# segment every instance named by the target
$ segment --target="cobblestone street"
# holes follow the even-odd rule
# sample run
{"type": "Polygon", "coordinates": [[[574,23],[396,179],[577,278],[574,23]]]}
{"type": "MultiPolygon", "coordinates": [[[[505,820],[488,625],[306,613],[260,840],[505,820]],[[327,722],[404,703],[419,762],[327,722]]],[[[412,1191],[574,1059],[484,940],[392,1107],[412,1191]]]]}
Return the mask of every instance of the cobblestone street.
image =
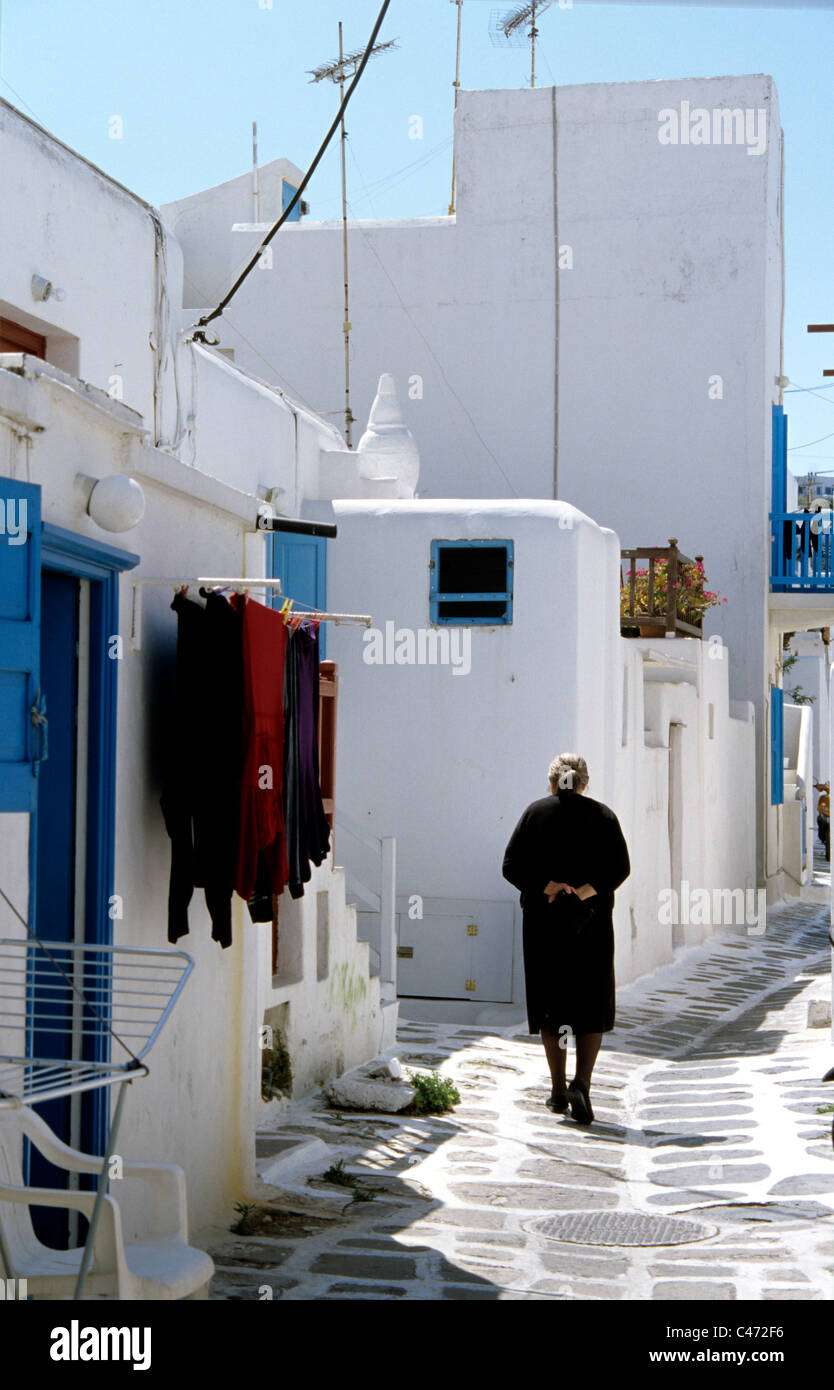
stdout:
{"type": "Polygon", "coordinates": [[[834,1100],[834,1087],[819,1084],[833,1060],[829,1028],[807,1028],[807,1002],[828,997],[829,983],[828,909],[818,903],[797,903],[772,910],[763,936],[726,935],[688,952],[671,965],[619,992],[617,1028],[605,1038],[591,1092],[597,1118],[587,1130],[544,1107],[550,1089],[541,1043],[518,1030],[402,1022],[397,1052],[405,1066],[438,1069],[457,1084],[462,1101],[448,1116],[424,1117],[334,1113],[319,1096],[291,1103],[281,1114],[280,1136],[324,1140],[329,1150],[317,1173],[339,1160],[375,1198],[356,1202],[351,1191],[311,1175],[277,1200],[253,1236],[222,1239],[212,1250],[217,1266],[212,1299],[332,1299],[825,1300],[834,1294],[834,1158],[830,1141],[831,1115],[817,1115],[817,1106],[834,1100]],[[597,1243],[640,1238],[628,1220],[612,1233],[593,1229],[600,1215],[667,1217],[655,1245],[597,1243]],[[558,1229],[559,1218],[585,1213],[584,1230],[558,1229]]]}

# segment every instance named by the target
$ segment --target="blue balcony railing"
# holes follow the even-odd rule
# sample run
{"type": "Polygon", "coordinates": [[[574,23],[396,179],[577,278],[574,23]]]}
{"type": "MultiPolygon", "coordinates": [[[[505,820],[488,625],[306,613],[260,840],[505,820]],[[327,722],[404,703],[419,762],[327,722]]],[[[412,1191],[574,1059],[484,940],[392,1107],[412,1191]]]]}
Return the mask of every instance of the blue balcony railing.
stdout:
{"type": "Polygon", "coordinates": [[[834,592],[834,512],[822,511],[813,513],[777,511],[770,513],[772,550],[770,584],[773,592],[834,592]]]}

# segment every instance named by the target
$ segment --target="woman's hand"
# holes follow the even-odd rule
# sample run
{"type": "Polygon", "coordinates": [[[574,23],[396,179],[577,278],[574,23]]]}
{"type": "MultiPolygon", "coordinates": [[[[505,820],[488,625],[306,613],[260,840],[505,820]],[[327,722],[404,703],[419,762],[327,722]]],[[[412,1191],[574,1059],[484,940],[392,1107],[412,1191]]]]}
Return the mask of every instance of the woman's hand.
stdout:
{"type": "Polygon", "coordinates": [[[544,893],[547,897],[549,903],[552,903],[556,896],[561,892],[574,893],[576,890],[569,884],[560,882],[550,881],[544,889],[544,893]]]}
{"type": "Polygon", "coordinates": [[[579,898],[583,901],[592,896],[597,896],[597,891],[591,884],[587,883],[578,888],[573,890],[579,898]]]}

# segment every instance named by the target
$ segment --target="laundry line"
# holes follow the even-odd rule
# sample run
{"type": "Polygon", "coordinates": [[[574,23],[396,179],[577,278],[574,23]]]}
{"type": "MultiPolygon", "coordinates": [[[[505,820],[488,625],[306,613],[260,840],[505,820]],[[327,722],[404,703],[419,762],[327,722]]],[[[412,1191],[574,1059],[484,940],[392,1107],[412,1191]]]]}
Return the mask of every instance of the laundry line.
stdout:
{"type": "MultiPolygon", "coordinates": [[[[281,580],[252,577],[230,577],[205,576],[172,578],[146,577],[135,577],[129,581],[132,585],[132,600],[130,644],[132,650],[140,650],[144,587],[169,587],[175,590],[190,586],[216,589],[227,588],[245,592],[251,589],[273,590],[283,596],[281,580]]],[[[330,622],[334,624],[360,624],[368,628],[374,620],[370,615],[331,612],[319,610],[295,600],[289,600],[290,612],[301,611],[320,622],[330,622]]]]}

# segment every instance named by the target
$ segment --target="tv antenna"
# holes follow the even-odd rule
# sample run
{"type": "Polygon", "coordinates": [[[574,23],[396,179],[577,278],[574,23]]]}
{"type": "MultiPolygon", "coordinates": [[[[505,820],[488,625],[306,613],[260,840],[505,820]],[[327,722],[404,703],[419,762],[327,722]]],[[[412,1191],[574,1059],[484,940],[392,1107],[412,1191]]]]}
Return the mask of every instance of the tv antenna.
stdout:
{"type": "MultiPolygon", "coordinates": [[[[457,7],[457,35],[455,80],[453,84],[454,90],[454,112],[456,113],[458,107],[460,84],[460,68],[461,46],[462,16],[463,0],[451,0],[457,7]]],[[[453,144],[452,177],[451,199],[449,207],[449,215],[453,216],[455,212],[456,170],[456,152],[454,128],[453,123],[453,144]]]]}
{"type": "MultiPolygon", "coordinates": [[[[352,426],[354,422],[350,404],[350,339],[348,245],[346,179],[346,146],[347,134],[343,114],[341,122],[341,165],[344,293],[344,316],[342,330],[344,336],[345,358],[345,437],[348,448],[352,448],[352,426]]],[[[339,57],[310,71],[310,81],[315,83],[328,79],[339,85],[341,103],[344,99],[345,78],[355,74],[364,54],[364,49],[357,49],[345,55],[343,48],[343,25],[339,20],[339,57]]],[[[374,45],[369,56],[374,57],[399,47],[396,39],[374,45]]]]}
{"type": "Polygon", "coordinates": [[[510,12],[492,11],[490,18],[490,36],[494,45],[520,47],[529,39],[531,46],[531,87],[535,87],[535,69],[536,41],[539,31],[536,24],[537,18],[552,6],[555,0],[528,0],[528,3],[520,5],[510,12]],[[529,30],[526,36],[523,31],[529,24],[529,30]]]}

